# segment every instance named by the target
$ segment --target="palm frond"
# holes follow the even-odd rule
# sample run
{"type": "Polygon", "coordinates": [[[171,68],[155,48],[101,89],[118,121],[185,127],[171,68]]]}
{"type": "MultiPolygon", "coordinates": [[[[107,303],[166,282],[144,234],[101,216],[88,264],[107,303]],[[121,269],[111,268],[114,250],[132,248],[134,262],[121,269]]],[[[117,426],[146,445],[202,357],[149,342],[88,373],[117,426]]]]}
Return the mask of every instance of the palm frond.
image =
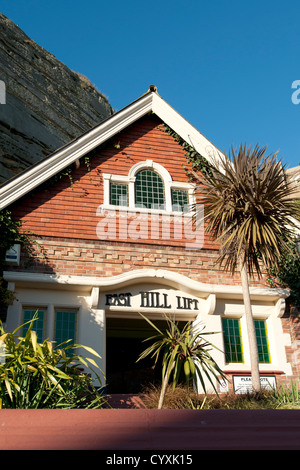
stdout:
{"type": "Polygon", "coordinates": [[[241,144],[237,150],[233,146],[229,155],[219,155],[211,165],[211,171],[202,175],[195,175],[198,181],[197,193],[200,202],[205,208],[204,219],[199,221],[205,224],[205,232],[212,237],[220,248],[218,262],[226,269],[234,273],[239,266],[240,262],[246,262],[250,275],[257,273],[260,277],[262,270],[262,263],[267,269],[271,266],[278,265],[282,251],[289,250],[295,236],[294,230],[297,226],[295,220],[300,220],[300,207],[295,198],[296,188],[288,178],[283,164],[277,158],[277,153],[268,155],[266,146],[261,148],[257,145],[253,148],[241,144]]]}

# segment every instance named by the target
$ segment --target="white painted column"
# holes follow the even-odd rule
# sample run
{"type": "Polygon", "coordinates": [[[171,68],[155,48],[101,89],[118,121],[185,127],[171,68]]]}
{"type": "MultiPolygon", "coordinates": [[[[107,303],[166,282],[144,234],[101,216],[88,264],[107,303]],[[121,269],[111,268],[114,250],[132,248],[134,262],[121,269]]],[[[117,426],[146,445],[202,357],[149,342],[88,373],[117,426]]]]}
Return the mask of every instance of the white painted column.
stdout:
{"type": "Polygon", "coordinates": [[[45,334],[45,338],[50,339],[48,340],[53,341],[54,339],[54,335],[55,315],[55,311],[54,306],[53,304],[49,304],[46,311],[46,321],[45,334]]]}
{"type": "MultiPolygon", "coordinates": [[[[94,367],[91,363],[91,366],[99,376],[101,380],[101,385],[105,385],[106,353],[106,333],[105,310],[99,308],[98,304],[99,298],[99,288],[93,288],[88,302],[82,305],[79,312],[78,325],[78,340],[77,342],[83,346],[87,346],[93,349],[100,357],[100,358],[94,355],[83,348],[78,352],[85,357],[93,359],[97,364],[99,368],[94,367]]],[[[97,387],[100,384],[95,382],[97,387]]]]}
{"type": "MultiPolygon", "coordinates": [[[[208,341],[218,348],[222,350],[222,336],[221,317],[218,315],[214,315],[216,310],[216,294],[210,294],[200,307],[200,312],[193,323],[194,333],[200,332],[207,333],[217,333],[209,335],[205,334],[203,337],[204,341],[208,341]]],[[[215,348],[211,348],[209,352],[221,369],[224,364],[224,354],[215,348]]],[[[215,393],[212,385],[204,372],[202,373],[207,393],[215,393]]],[[[217,381],[211,373],[210,377],[217,390],[219,386],[217,381]]],[[[199,379],[197,383],[199,394],[204,392],[200,380],[199,379]]],[[[200,369],[202,371],[201,366],[200,369]]]]}
{"type": "Polygon", "coordinates": [[[101,381],[101,385],[105,385],[106,361],[106,332],[105,311],[97,309],[91,309],[83,312],[84,318],[84,325],[81,329],[80,340],[80,344],[91,347],[95,352],[99,354],[100,358],[83,349],[82,354],[83,356],[92,358],[98,365],[99,369],[91,366],[100,377],[101,381]]]}
{"type": "MultiPolygon", "coordinates": [[[[7,332],[11,332],[13,331],[19,326],[23,323],[22,312],[22,305],[19,301],[15,300],[12,305],[9,305],[7,311],[6,328],[7,332]]],[[[17,334],[21,334],[21,330],[19,330],[17,334]]]]}

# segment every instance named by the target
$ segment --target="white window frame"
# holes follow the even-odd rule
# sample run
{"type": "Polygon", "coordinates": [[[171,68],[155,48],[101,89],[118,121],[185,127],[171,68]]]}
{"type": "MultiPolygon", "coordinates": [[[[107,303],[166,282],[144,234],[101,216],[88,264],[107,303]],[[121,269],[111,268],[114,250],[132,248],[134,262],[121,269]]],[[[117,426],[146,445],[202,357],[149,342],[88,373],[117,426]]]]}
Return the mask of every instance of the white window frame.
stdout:
{"type": "MultiPolygon", "coordinates": [[[[103,175],[104,187],[104,202],[100,207],[101,211],[112,210],[142,212],[146,213],[151,212],[156,212],[162,214],[172,214],[177,215],[183,213],[180,211],[173,211],[172,206],[172,198],[171,193],[172,189],[176,189],[186,191],[188,195],[188,202],[190,208],[195,204],[195,185],[191,183],[172,181],[172,178],[169,172],[161,165],[151,160],[147,160],[138,163],[132,166],[127,176],[104,173],[103,175]],[[162,179],[164,184],[165,196],[165,209],[151,209],[136,207],[135,204],[135,188],[136,174],[140,171],[145,169],[153,169],[162,179]],[[128,188],[128,206],[119,206],[110,204],[110,183],[126,184],[128,188]]],[[[189,209],[188,213],[192,214],[193,210],[189,209]]]]}

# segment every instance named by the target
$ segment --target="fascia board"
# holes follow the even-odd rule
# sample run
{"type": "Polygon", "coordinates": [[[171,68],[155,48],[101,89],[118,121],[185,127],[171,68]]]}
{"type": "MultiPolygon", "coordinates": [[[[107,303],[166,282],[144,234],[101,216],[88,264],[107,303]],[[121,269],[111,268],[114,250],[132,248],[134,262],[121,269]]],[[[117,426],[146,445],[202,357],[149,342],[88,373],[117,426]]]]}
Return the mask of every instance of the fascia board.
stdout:
{"type": "MultiPolygon", "coordinates": [[[[75,287],[88,288],[98,287],[103,290],[111,288],[118,288],[127,287],[134,284],[148,282],[164,284],[177,289],[186,291],[199,297],[205,298],[214,293],[218,298],[243,299],[242,288],[239,286],[205,284],[187,277],[176,272],[172,272],[167,270],[155,269],[149,269],[136,269],[119,275],[108,277],[98,277],[67,275],[57,275],[10,271],[5,271],[2,276],[6,281],[21,285],[48,286],[48,288],[55,288],[55,286],[60,286],[66,289],[75,287]]],[[[250,294],[252,299],[274,301],[287,298],[290,292],[286,289],[257,287],[250,287],[250,294]]]]}
{"type": "Polygon", "coordinates": [[[53,176],[95,148],[100,145],[131,124],[148,113],[152,111],[152,103],[153,93],[146,95],[112,116],[101,124],[61,149],[50,156],[0,188],[0,211],[53,176]]]}

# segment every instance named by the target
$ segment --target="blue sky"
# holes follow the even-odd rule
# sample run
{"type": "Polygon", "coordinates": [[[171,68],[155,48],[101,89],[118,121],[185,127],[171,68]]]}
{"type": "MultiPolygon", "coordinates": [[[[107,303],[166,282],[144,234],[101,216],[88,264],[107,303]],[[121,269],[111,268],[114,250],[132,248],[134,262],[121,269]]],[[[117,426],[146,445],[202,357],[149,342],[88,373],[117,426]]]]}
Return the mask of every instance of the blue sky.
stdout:
{"type": "Polygon", "coordinates": [[[221,150],[227,152],[232,144],[237,145],[243,142],[268,146],[269,152],[279,151],[279,156],[287,167],[297,166],[300,162],[300,104],[292,103],[292,83],[300,78],[300,2],[292,0],[283,1],[273,0],[229,1],[221,0],[166,0],[146,2],[142,0],[78,1],[1,0],[0,11],[17,24],[31,38],[54,55],[71,69],[84,75],[106,96],[114,109],[119,110],[146,92],[150,84],[155,84],[160,95],[185,118],[221,150]]]}

